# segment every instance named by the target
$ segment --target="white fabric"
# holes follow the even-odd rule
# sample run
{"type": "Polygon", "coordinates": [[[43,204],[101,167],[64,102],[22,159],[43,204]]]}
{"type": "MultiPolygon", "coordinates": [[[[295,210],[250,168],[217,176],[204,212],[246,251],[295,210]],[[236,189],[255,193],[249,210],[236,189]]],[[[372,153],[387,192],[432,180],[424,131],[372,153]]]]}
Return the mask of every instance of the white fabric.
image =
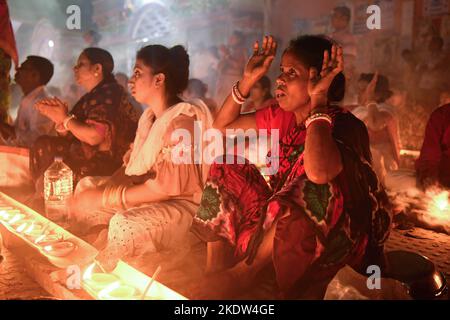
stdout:
{"type": "MultiPolygon", "coordinates": [[[[368,114],[368,110],[367,106],[359,106],[353,110],[352,113],[358,118],[363,121],[367,118],[368,114]]],[[[396,112],[394,108],[388,104],[384,103],[379,103],[378,105],[377,103],[377,107],[380,112],[386,112],[396,119],[397,119],[396,112]]]]}
{"type": "Polygon", "coordinates": [[[54,125],[52,121],[46,117],[42,115],[39,111],[34,108],[35,103],[45,98],[50,97],[46,91],[44,86],[40,86],[22,98],[18,111],[17,117],[14,125],[16,133],[16,137],[13,141],[8,141],[8,144],[16,146],[31,147],[34,142],[39,136],[46,135],[51,135],[55,134],[54,125]]]}
{"type": "MultiPolygon", "coordinates": [[[[130,176],[133,175],[142,175],[148,172],[156,162],[157,158],[163,147],[163,138],[171,121],[178,116],[182,114],[192,117],[195,116],[197,121],[201,121],[201,133],[212,127],[213,118],[208,108],[199,98],[191,102],[183,102],[179,103],[165,111],[160,117],[156,119],[151,107],[146,109],[139,120],[137,131],[129,161],[126,167],[125,173],[130,176]]],[[[208,166],[202,160],[202,178],[204,182],[207,177],[208,166]]],[[[196,144],[202,144],[202,151],[205,148],[202,136],[196,138],[202,141],[195,141],[196,144]]]]}

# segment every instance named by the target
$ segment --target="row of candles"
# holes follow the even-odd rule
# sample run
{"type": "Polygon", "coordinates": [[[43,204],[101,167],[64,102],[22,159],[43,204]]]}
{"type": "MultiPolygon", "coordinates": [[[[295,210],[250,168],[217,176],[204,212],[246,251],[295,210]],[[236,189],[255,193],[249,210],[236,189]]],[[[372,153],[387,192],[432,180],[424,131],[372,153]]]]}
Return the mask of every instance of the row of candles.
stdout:
{"type": "MultiPolygon", "coordinates": [[[[2,223],[15,233],[29,241],[45,255],[55,257],[66,257],[76,249],[76,245],[72,242],[64,239],[64,236],[55,229],[51,230],[51,223],[39,223],[32,215],[27,214],[23,211],[12,206],[6,201],[8,200],[0,196],[0,223],[2,223]]],[[[92,263],[85,271],[83,275],[83,284],[89,288],[92,295],[99,299],[109,300],[120,299],[147,299],[146,295],[150,287],[160,270],[160,267],[154,274],[145,290],[141,292],[133,286],[127,284],[114,274],[105,272],[93,272],[97,263],[92,263]]],[[[151,299],[158,299],[154,297],[151,299]]]]}
{"type": "Polygon", "coordinates": [[[49,230],[50,223],[45,226],[41,223],[37,222],[30,216],[20,210],[10,206],[5,206],[1,203],[0,210],[0,222],[13,229],[15,233],[22,235],[36,246],[42,250],[44,254],[59,257],[67,256],[69,254],[75,249],[74,243],[63,239],[63,235],[59,235],[53,230],[49,230]]]}

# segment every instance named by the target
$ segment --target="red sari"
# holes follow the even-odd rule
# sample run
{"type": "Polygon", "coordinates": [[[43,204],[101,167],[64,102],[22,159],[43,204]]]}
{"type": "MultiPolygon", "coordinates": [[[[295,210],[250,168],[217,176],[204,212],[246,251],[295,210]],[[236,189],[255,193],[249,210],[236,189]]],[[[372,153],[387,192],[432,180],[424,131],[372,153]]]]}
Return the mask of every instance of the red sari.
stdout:
{"type": "Polygon", "coordinates": [[[236,260],[247,259],[247,263],[251,263],[266,231],[276,222],[276,232],[273,245],[273,261],[278,285],[285,297],[295,297],[312,284],[331,279],[341,267],[348,264],[359,270],[367,261],[368,253],[380,248],[387,237],[391,218],[386,195],[380,186],[370,164],[370,155],[367,131],[363,123],[341,108],[331,108],[330,114],[334,120],[333,134],[341,152],[344,168],[337,178],[327,184],[319,185],[312,182],[306,177],[303,159],[306,130],[304,126],[296,126],[294,114],[283,111],[277,105],[257,112],[256,118],[258,129],[280,129],[279,171],[270,178],[270,187],[253,164],[214,164],[211,168],[195,223],[195,229],[201,226],[204,236],[207,232],[210,240],[226,239],[234,249],[236,260]],[[290,214],[284,215],[289,208],[290,214]]]}

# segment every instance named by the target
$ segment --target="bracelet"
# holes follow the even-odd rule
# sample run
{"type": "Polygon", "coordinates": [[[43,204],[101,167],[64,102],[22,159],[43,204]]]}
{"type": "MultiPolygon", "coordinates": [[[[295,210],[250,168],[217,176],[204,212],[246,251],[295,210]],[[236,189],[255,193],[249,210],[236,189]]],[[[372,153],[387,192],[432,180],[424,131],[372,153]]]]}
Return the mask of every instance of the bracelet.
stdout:
{"type": "Polygon", "coordinates": [[[65,127],[66,131],[69,131],[68,127],[68,123],[73,119],[75,118],[75,115],[72,114],[70,115],[64,119],[63,124],[62,122],[64,129],[65,127]]]}
{"type": "Polygon", "coordinates": [[[124,202],[123,204],[124,196],[124,191],[126,187],[122,185],[117,186],[113,185],[106,185],[102,195],[102,204],[103,208],[108,208],[125,209],[124,202]]]}
{"type": "Polygon", "coordinates": [[[68,130],[65,129],[62,123],[58,124],[55,124],[55,130],[59,133],[64,133],[68,131],[68,130]]]}
{"type": "Polygon", "coordinates": [[[123,209],[127,209],[128,206],[126,200],[126,193],[127,187],[125,187],[122,189],[121,196],[121,202],[123,209]]]}
{"type": "Polygon", "coordinates": [[[240,92],[238,87],[239,83],[239,81],[238,81],[233,85],[232,90],[232,97],[234,101],[238,104],[239,104],[243,105],[241,104],[245,103],[245,102],[248,97],[244,97],[241,92],[240,92]]]}
{"type": "Polygon", "coordinates": [[[308,128],[311,124],[312,123],[316,121],[326,121],[331,127],[332,123],[332,119],[328,114],[322,113],[316,113],[308,117],[305,123],[306,128],[308,128]]]}

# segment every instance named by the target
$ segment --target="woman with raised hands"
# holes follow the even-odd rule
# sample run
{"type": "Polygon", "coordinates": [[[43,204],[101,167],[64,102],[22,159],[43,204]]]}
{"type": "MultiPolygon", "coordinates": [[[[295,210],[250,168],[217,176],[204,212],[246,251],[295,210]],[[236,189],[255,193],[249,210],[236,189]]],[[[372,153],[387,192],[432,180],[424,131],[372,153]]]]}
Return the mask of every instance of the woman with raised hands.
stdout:
{"type": "Polygon", "coordinates": [[[274,169],[268,185],[255,166],[248,162],[229,164],[214,163],[211,167],[199,210],[194,221],[194,230],[208,242],[207,270],[212,274],[194,292],[194,297],[213,298],[234,297],[253,284],[260,271],[269,265],[273,265],[280,295],[287,298],[322,297],[327,284],[340,268],[347,264],[361,271],[365,265],[379,262],[384,242],[388,234],[391,218],[387,198],[372,169],[367,130],[361,121],[336,104],[344,98],[345,78],[343,74],[344,65],[342,49],[326,37],[306,35],[293,39],[283,53],[275,93],[278,104],[250,114],[240,114],[240,109],[254,84],[267,73],[276,53],[277,44],[271,36],[265,36],[261,46],[255,42],[253,54],[247,64],[242,79],[235,84],[216,117],[213,125],[225,132],[228,128],[255,129],[267,129],[272,136],[278,130],[279,150],[271,150],[270,165],[274,169]]]}

